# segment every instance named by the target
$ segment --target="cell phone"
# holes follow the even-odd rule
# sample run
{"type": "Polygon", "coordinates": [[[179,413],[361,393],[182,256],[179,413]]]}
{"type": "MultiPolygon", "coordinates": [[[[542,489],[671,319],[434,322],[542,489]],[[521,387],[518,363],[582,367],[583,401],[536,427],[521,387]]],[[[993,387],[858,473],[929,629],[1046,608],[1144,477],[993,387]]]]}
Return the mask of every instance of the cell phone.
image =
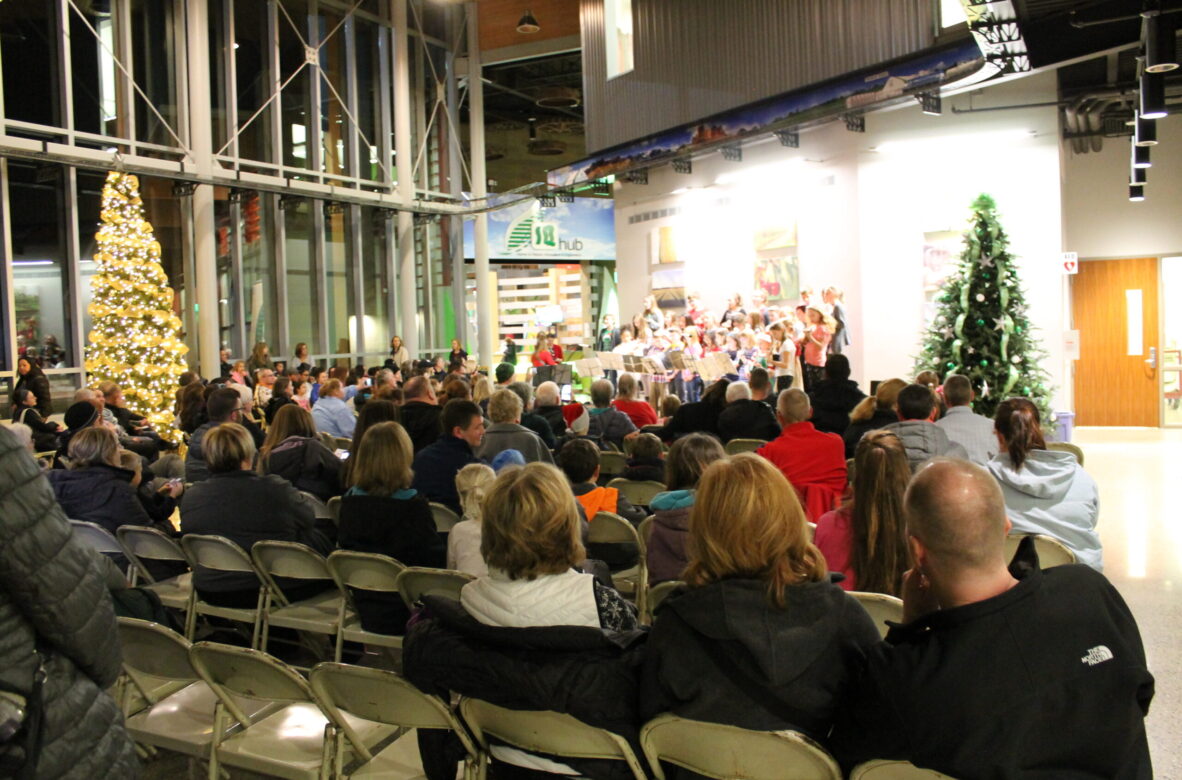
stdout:
{"type": "Polygon", "coordinates": [[[365,386],[372,386],[373,378],[368,376],[366,376],[363,382],[365,386]]]}
{"type": "Polygon", "coordinates": [[[348,459],[350,455],[349,450],[341,449],[337,449],[334,453],[340,460],[344,461],[348,459]]]}

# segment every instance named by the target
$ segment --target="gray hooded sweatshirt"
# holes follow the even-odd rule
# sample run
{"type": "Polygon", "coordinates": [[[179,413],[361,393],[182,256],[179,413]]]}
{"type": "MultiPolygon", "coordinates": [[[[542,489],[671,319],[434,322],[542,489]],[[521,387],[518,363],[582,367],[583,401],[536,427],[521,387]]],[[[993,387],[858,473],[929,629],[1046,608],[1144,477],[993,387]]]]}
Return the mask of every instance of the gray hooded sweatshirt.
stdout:
{"type": "Polygon", "coordinates": [[[946,457],[968,459],[968,454],[964,447],[950,440],[944,430],[935,424],[926,420],[907,420],[888,425],[881,429],[895,433],[901,440],[906,450],[909,463],[913,472],[926,460],[936,457],[946,457]]]}

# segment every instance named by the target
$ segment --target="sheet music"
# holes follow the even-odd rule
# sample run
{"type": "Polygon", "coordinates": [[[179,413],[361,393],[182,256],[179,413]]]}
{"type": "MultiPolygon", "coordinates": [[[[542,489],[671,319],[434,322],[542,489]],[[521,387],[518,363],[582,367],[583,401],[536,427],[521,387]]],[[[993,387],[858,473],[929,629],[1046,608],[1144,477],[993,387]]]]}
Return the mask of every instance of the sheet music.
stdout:
{"type": "Polygon", "coordinates": [[[623,356],[622,370],[632,373],[646,373],[646,369],[644,363],[644,359],[631,355],[623,356]]]}
{"type": "Polygon", "coordinates": [[[585,358],[579,360],[573,361],[574,370],[578,373],[580,377],[595,376],[603,376],[604,372],[601,364],[599,360],[594,358],[585,358]]]}
{"type": "Polygon", "coordinates": [[[624,371],[624,356],[618,353],[608,352],[597,353],[597,358],[602,368],[606,370],[624,371]]]}
{"type": "Polygon", "coordinates": [[[685,370],[693,368],[687,362],[692,359],[685,354],[683,350],[674,350],[667,353],[670,362],[673,367],[680,370],[685,370]]]}

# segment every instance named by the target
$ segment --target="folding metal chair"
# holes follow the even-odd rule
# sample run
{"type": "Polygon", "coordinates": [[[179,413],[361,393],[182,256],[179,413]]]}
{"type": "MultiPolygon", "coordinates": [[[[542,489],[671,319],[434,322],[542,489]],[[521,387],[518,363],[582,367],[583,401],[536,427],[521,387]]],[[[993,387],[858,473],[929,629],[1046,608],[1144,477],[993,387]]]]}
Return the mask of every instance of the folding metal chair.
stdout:
{"type": "Polygon", "coordinates": [[[397,585],[400,594],[409,609],[414,609],[425,595],[443,596],[459,600],[462,587],[476,578],[467,573],[453,570],[418,567],[407,567],[399,576],[397,585]]]}
{"type": "Polygon", "coordinates": [[[724,449],[727,455],[733,455],[748,452],[754,452],[768,443],[767,441],[759,439],[735,438],[726,443],[724,449]]]}
{"type": "Polygon", "coordinates": [[[621,452],[604,450],[600,452],[599,456],[600,464],[600,473],[602,478],[612,477],[621,474],[627,467],[627,455],[621,452]]]}
{"type": "Polygon", "coordinates": [[[646,608],[648,581],[648,572],[646,548],[643,540],[635,527],[621,516],[608,512],[599,512],[590,520],[587,544],[635,544],[637,548],[637,560],[635,565],[624,570],[612,573],[613,582],[621,593],[632,594],[639,612],[644,615],[646,608]]]}
{"type": "Polygon", "coordinates": [[[885,624],[887,620],[898,623],[903,622],[903,603],[901,599],[885,594],[866,592],[852,591],[848,594],[856,598],[873,620],[882,637],[885,637],[890,628],[885,624]]]}
{"type": "Polygon", "coordinates": [[[266,586],[267,597],[264,602],[261,647],[266,648],[271,626],[327,635],[335,640],[340,626],[339,614],[344,603],[344,596],[337,587],[324,557],[309,547],[300,543],[283,541],[259,541],[252,547],[251,557],[266,586]],[[284,594],[278,578],[310,582],[327,581],[333,584],[327,591],[305,600],[293,601],[284,594]]]}
{"type": "Polygon", "coordinates": [[[440,533],[450,533],[451,530],[461,519],[453,510],[442,504],[435,502],[430,502],[430,507],[437,531],[440,533]]]}
{"type": "MultiPolygon", "coordinates": [[[[137,575],[141,572],[146,580],[144,587],[156,593],[165,606],[187,611],[192,593],[192,571],[168,579],[157,581],[151,575],[144,561],[183,563],[192,568],[179,544],[162,531],[149,526],[124,525],[117,528],[116,535],[130,561],[134,564],[137,575]]],[[[138,577],[133,577],[132,584],[136,586],[138,577]]]]}
{"type": "Polygon", "coordinates": [[[1050,536],[1041,534],[1026,534],[1018,533],[1007,536],[1005,552],[1007,560],[1012,560],[1022,539],[1027,536],[1033,536],[1035,549],[1039,558],[1040,568],[1044,570],[1057,566],[1077,563],[1077,558],[1074,552],[1060,541],[1050,536]]]}
{"type": "Polygon", "coordinates": [[[663,483],[654,481],[629,480],[621,478],[615,478],[608,482],[607,487],[617,489],[628,502],[638,507],[648,507],[654,497],[661,493],[666,492],[667,488],[663,483]]]}
{"type": "Polygon", "coordinates": [[[340,661],[344,641],[358,642],[390,649],[401,649],[404,637],[367,631],[362,627],[353,594],[353,589],[390,594],[399,594],[398,579],[406,568],[403,564],[387,556],[378,554],[344,550],[336,550],[327,558],[327,565],[339,588],[345,595],[338,618],[341,627],[338,636],[333,660],[340,661]]]}
{"type": "Polygon", "coordinates": [[[202,568],[218,571],[253,575],[259,584],[258,600],[255,609],[217,606],[203,601],[198,595],[196,587],[192,589],[185,630],[186,639],[192,640],[198,615],[208,615],[243,623],[248,623],[252,626],[251,647],[258,647],[262,614],[266,595],[266,587],[250,557],[241,547],[225,537],[210,535],[187,534],[181,538],[182,548],[195,569],[202,568]]]}

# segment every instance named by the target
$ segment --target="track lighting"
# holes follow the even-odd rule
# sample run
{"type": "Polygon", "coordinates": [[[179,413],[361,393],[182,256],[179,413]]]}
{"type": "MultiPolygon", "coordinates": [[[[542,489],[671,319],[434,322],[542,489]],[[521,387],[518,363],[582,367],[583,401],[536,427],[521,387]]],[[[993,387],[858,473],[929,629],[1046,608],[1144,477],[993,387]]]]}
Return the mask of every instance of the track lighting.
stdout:
{"type": "Polygon", "coordinates": [[[1132,202],[1141,202],[1145,200],[1144,189],[1143,185],[1129,185],[1129,200],[1132,202]]]}
{"type": "Polygon", "coordinates": [[[1164,77],[1161,73],[1143,72],[1140,78],[1140,115],[1146,119],[1156,120],[1167,116],[1165,100],[1164,77]]]}
{"type": "Polygon", "coordinates": [[[1143,185],[1147,183],[1147,169],[1134,167],[1130,169],[1130,178],[1129,183],[1133,185],[1143,185]]]}
{"type": "Polygon", "coordinates": [[[1149,146],[1137,146],[1134,139],[1130,146],[1131,150],[1131,163],[1133,168],[1139,169],[1143,169],[1151,167],[1150,150],[1149,146]]]}
{"type": "Polygon", "coordinates": [[[1163,17],[1159,10],[1143,12],[1144,22],[1143,26],[1145,59],[1145,71],[1152,73],[1162,73],[1177,69],[1179,65],[1177,51],[1175,24],[1172,19],[1163,17]]]}
{"type": "Polygon", "coordinates": [[[533,34],[539,32],[541,28],[531,11],[527,9],[518,22],[516,29],[518,33],[527,34],[533,34]]]}
{"type": "Polygon", "coordinates": [[[1144,118],[1140,115],[1139,111],[1135,111],[1134,128],[1134,143],[1140,147],[1150,147],[1158,144],[1156,129],[1156,121],[1144,118]]]}

